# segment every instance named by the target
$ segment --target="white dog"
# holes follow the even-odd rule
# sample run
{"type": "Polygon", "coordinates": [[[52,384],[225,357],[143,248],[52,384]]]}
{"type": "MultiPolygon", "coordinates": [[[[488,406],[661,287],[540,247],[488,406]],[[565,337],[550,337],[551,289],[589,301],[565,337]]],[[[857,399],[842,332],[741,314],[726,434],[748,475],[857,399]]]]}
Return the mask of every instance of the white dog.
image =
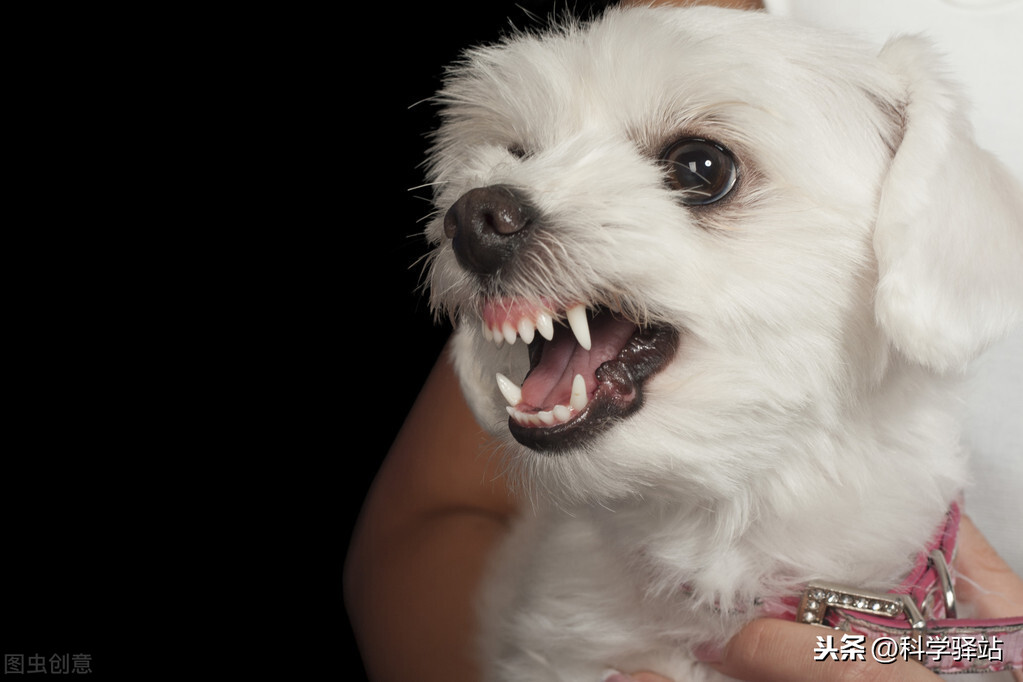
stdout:
{"type": "Polygon", "coordinates": [[[806,586],[820,580],[880,594],[898,585],[946,519],[968,477],[967,460],[958,447],[957,386],[965,364],[1019,320],[1023,302],[1023,196],[1006,171],[974,144],[956,91],[944,79],[933,51],[919,38],[896,38],[881,50],[756,13],[708,8],[610,10],[591,24],[561,26],[468,52],[439,95],[443,118],[428,165],[438,213],[429,226],[431,303],[457,324],[455,367],[478,420],[507,443],[503,454],[533,503],[492,565],[483,608],[483,656],[490,680],[597,682],[606,669],[651,670],[682,680],[710,679],[716,673],[693,659],[694,646],[722,642],[757,614],[786,614],[812,620],[806,586]]]}

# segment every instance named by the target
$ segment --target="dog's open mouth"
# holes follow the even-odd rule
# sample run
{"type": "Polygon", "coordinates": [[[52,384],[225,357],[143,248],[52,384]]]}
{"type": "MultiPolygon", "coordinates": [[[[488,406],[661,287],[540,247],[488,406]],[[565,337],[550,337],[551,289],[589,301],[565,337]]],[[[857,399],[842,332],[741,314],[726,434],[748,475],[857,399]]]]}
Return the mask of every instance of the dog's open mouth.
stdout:
{"type": "Polygon", "coordinates": [[[520,387],[501,374],[496,380],[508,404],[509,428],[514,438],[527,447],[544,452],[559,452],[581,444],[600,433],[615,422],[639,409],[643,401],[643,384],[673,357],[679,344],[679,331],[667,326],[640,326],[607,309],[574,305],[557,314],[554,306],[536,305],[514,300],[486,303],[482,312],[484,337],[498,344],[522,339],[529,347],[530,370],[520,387]],[[558,322],[563,317],[568,326],[558,322]]]}

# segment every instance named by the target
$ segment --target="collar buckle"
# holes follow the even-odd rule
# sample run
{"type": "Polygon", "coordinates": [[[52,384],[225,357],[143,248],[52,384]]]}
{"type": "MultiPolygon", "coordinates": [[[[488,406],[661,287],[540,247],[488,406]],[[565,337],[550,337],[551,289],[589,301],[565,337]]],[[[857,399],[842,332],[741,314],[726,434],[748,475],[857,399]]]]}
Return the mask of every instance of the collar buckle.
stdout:
{"type": "Polygon", "coordinates": [[[909,595],[899,594],[882,594],[826,583],[810,583],[803,592],[796,618],[801,623],[824,625],[829,609],[840,609],[890,619],[905,618],[911,630],[924,630],[926,623],[921,611],[909,595]]]}
{"type": "Polygon", "coordinates": [[[940,589],[940,597],[943,602],[945,618],[953,619],[957,617],[956,604],[956,597],[954,589],[954,585],[944,553],[937,548],[930,551],[928,558],[928,562],[936,574],[938,579],[938,589],[940,589]]]}
{"type": "Polygon", "coordinates": [[[922,598],[922,607],[917,605],[909,594],[887,593],[876,593],[829,583],[817,582],[809,584],[802,594],[796,618],[801,623],[824,625],[830,609],[839,609],[877,617],[892,619],[905,618],[911,630],[921,630],[927,625],[923,613],[931,611],[927,606],[930,602],[929,593],[935,593],[946,618],[956,618],[956,601],[953,583],[945,557],[940,549],[933,549],[927,556],[927,563],[934,576],[934,584],[922,598]]]}

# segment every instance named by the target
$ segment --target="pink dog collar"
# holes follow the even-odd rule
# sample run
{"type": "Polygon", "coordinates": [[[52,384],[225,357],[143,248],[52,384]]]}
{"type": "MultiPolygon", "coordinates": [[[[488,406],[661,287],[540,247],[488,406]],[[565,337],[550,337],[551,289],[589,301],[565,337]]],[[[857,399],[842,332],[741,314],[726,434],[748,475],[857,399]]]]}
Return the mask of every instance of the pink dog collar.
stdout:
{"type": "MultiPolygon", "coordinates": [[[[843,641],[851,640],[861,647],[858,651],[862,659],[868,647],[876,660],[890,663],[901,657],[916,660],[937,673],[973,673],[1023,669],[1023,616],[999,619],[956,619],[954,574],[949,570],[955,551],[961,513],[959,503],[953,503],[946,516],[946,521],[926,549],[921,552],[906,579],[896,588],[884,595],[825,583],[810,583],[802,593],[795,619],[799,622],[829,626],[844,632],[843,641]]],[[[821,637],[822,646],[817,650],[818,659],[849,660],[850,648],[840,649],[832,637],[821,637]]]]}

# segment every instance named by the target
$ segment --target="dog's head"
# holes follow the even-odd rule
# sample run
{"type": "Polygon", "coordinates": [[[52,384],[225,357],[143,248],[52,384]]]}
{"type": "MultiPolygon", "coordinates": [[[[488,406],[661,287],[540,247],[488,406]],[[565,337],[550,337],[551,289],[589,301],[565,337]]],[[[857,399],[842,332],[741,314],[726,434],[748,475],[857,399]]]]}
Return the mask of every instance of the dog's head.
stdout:
{"type": "Polygon", "coordinates": [[[859,43],[789,25],[762,14],[706,8],[612,10],[593,23],[567,25],[467,52],[439,95],[443,118],[428,165],[437,211],[426,232],[432,247],[429,276],[432,304],[456,322],[456,369],[480,423],[540,455],[510,445],[548,481],[583,494],[615,494],[675,478],[727,487],[802,449],[824,470],[835,443],[824,443],[877,396],[896,367],[938,373],[959,368],[1014,322],[1023,285],[1020,196],[1005,172],[973,143],[954,91],[934,71],[934,54],[916,38],[893,41],[879,54],[859,43]]]}

